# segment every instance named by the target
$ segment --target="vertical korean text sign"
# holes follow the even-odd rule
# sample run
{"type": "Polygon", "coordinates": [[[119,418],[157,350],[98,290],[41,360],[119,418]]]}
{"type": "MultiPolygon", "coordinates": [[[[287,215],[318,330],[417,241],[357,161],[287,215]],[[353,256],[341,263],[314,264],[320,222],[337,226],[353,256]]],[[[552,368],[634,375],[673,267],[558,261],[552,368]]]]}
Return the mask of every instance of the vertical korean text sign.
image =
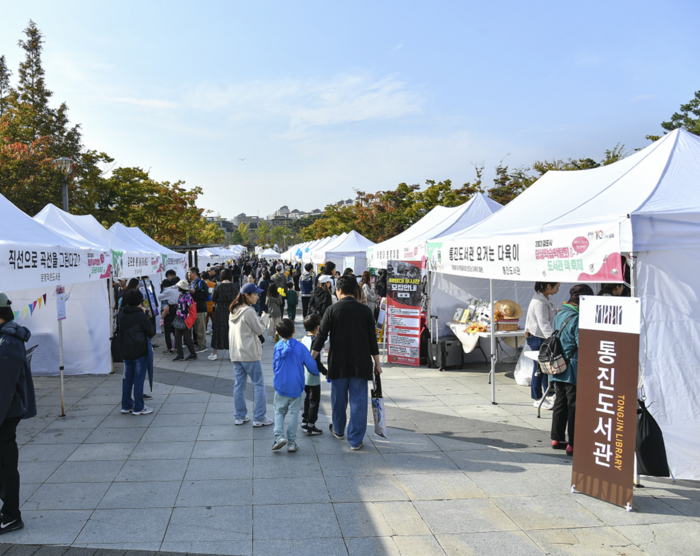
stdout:
{"type": "Polygon", "coordinates": [[[600,297],[586,296],[581,298],[579,325],[579,346],[574,456],[573,460],[572,483],[576,491],[630,509],[632,505],[636,432],[640,318],[640,299],[610,296],[600,297]]]}
{"type": "Polygon", "coordinates": [[[388,362],[416,366],[420,366],[420,323],[422,294],[421,289],[422,274],[420,261],[398,261],[390,260],[387,264],[387,316],[388,362]]]}

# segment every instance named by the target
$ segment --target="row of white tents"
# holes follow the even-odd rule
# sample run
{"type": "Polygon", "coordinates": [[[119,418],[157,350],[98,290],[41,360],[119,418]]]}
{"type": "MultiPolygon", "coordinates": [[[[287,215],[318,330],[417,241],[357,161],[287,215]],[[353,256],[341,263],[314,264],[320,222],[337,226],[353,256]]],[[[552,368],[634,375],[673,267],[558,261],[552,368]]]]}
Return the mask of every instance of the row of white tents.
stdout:
{"type": "Polygon", "coordinates": [[[430,313],[439,317],[441,335],[450,331],[445,327],[456,310],[469,295],[486,299],[512,299],[526,308],[534,293],[533,282],[540,280],[563,282],[556,303],[565,300],[571,282],[622,282],[625,276],[616,265],[624,254],[632,265],[631,282],[633,294],[641,299],[643,321],[640,354],[640,392],[645,393],[647,406],[663,430],[672,474],[679,479],[700,479],[700,381],[695,370],[700,362],[700,151],[700,137],[678,129],[644,149],[610,166],[578,171],[551,171],[503,208],[480,195],[458,208],[437,207],[412,227],[396,237],[367,249],[368,266],[385,269],[387,260],[425,260],[430,271],[430,313]],[[562,238],[580,255],[576,263],[559,260],[562,238]]]}
{"type": "Polygon", "coordinates": [[[231,245],[226,248],[216,248],[218,247],[202,248],[197,250],[198,262],[200,271],[217,264],[229,263],[237,259],[247,252],[247,248],[241,245],[231,245]]]}
{"type": "Polygon", "coordinates": [[[368,268],[367,255],[367,250],[376,244],[355,231],[302,243],[293,246],[278,257],[283,260],[304,263],[312,263],[316,265],[322,265],[332,261],[341,270],[348,267],[352,268],[356,275],[360,274],[368,268]]]}

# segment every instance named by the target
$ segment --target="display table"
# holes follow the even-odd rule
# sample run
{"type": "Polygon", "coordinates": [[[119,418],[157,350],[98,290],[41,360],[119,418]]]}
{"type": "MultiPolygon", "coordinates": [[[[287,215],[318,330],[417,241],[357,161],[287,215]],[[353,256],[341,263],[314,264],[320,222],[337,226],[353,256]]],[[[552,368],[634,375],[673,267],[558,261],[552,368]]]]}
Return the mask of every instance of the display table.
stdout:
{"type": "MultiPolygon", "coordinates": [[[[486,362],[488,362],[488,358],[485,354],[479,342],[479,338],[491,338],[491,332],[481,332],[474,334],[465,332],[467,325],[460,323],[450,323],[449,327],[462,344],[465,353],[470,353],[477,347],[483,354],[486,362]]],[[[519,330],[517,331],[499,331],[494,334],[497,344],[497,348],[503,349],[500,343],[508,338],[515,338],[517,348],[525,342],[520,343],[518,338],[525,338],[525,330],[519,330]]]]}

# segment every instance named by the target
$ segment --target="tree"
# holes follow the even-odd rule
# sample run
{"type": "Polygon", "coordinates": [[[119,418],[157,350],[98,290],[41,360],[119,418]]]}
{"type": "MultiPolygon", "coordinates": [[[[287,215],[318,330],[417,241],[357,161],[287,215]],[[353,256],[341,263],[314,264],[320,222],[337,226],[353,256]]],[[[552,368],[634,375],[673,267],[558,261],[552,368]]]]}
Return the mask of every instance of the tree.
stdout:
{"type": "Polygon", "coordinates": [[[215,222],[206,223],[206,219],[202,228],[196,233],[195,237],[198,244],[214,244],[221,243],[225,237],[225,231],[215,222]]]}
{"type": "Polygon", "coordinates": [[[700,136],[700,90],[695,92],[694,97],[688,103],[680,105],[680,112],[674,113],[671,117],[670,121],[664,122],[660,125],[669,132],[680,128],[700,136]]]}
{"type": "Polygon", "coordinates": [[[247,223],[241,223],[238,227],[238,231],[240,235],[240,241],[242,245],[247,246],[251,246],[251,233],[247,223]]]}
{"type": "Polygon", "coordinates": [[[319,213],[302,217],[294,220],[289,224],[289,228],[290,232],[294,235],[299,235],[303,229],[313,224],[317,220],[322,217],[322,213],[319,213]]]}
{"type": "Polygon", "coordinates": [[[283,226],[279,226],[272,228],[270,235],[272,242],[276,243],[279,248],[286,247],[287,239],[289,235],[289,231],[287,227],[283,226]]]}
{"type": "Polygon", "coordinates": [[[257,238],[256,240],[257,244],[264,247],[265,245],[269,243],[271,232],[272,231],[270,227],[265,221],[261,221],[257,227],[256,234],[257,238]]]}
{"type": "Polygon", "coordinates": [[[7,66],[5,56],[0,56],[0,119],[8,109],[10,102],[10,95],[14,94],[14,90],[12,89],[10,80],[11,72],[7,66]]]}

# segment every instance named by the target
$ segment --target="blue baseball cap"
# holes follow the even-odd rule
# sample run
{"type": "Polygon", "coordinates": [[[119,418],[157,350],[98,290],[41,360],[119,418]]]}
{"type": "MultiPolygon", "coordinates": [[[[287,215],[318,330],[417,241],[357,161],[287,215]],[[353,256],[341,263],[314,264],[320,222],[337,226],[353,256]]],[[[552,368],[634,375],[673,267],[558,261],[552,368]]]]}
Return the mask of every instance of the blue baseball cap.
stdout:
{"type": "Polygon", "coordinates": [[[263,290],[253,283],[247,283],[241,288],[240,292],[243,294],[250,294],[255,293],[259,294],[263,292],[263,290]]]}

